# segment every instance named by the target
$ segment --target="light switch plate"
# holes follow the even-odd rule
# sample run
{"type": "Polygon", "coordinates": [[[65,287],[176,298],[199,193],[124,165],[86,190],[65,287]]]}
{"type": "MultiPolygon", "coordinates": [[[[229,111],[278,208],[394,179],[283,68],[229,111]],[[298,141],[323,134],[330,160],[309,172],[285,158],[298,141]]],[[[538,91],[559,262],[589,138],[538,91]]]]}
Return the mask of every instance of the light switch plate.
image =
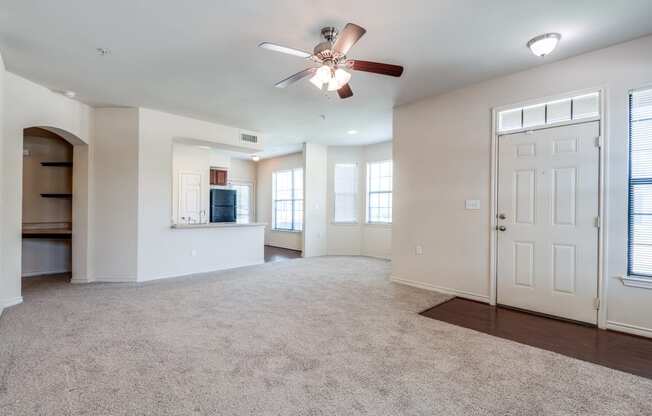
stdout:
{"type": "Polygon", "coordinates": [[[480,208],[480,200],[465,200],[465,209],[470,210],[479,210],[480,208]]]}

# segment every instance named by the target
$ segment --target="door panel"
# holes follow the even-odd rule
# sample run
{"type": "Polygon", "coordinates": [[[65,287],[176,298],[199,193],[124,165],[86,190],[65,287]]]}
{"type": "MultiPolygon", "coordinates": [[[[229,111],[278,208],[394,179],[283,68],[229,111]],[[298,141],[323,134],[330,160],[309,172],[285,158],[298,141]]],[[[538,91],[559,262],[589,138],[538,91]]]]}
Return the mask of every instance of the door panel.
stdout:
{"type": "Polygon", "coordinates": [[[202,222],[202,193],[201,174],[195,173],[179,173],[179,223],[198,223],[202,222]]]}
{"type": "Polygon", "coordinates": [[[498,233],[498,264],[497,269],[498,291],[498,303],[580,321],[597,323],[597,314],[594,304],[598,288],[598,230],[594,223],[598,215],[599,167],[599,150],[594,141],[599,135],[599,122],[588,123],[499,136],[498,225],[505,230],[498,233]]]}

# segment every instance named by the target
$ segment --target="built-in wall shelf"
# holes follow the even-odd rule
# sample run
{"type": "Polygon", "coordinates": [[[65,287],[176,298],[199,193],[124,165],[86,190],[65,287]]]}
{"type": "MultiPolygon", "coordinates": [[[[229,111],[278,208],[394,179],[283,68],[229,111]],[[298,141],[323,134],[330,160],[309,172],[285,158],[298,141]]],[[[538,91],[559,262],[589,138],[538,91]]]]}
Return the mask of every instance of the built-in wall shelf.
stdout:
{"type": "Polygon", "coordinates": [[[73,166],[73,162],[61,161],[63,162],[51,161],[40,162],[42,166],[55,167],[71,167],[73,166]]]}
{"type": "Polygon", "coordinates": [[[48,198],[71,199],[72,198],[72,194],[70,193],[41,193],[41,197],[48,198]]]}
{"type": "Polygon", "coordinates": [[[44,229],[42,230],[23,230],[22,234],[22,238],[37,239],[72,239],[72,231],[67,229],[62,230],[52,229],[44,229]]]}

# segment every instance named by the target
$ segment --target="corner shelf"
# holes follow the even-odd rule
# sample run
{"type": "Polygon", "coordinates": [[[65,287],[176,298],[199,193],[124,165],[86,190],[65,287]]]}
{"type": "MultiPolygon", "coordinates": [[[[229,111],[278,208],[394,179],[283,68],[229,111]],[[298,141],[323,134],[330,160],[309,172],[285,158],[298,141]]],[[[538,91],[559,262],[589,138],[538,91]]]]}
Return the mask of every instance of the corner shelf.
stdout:
{"type": "Polygon", "coordinates": [[[73,166],[73,162],[69,162],[65,161],[59,162],[54,161],[46,162],[48,161],[44,162],[41,162],[42,167],[43,166],[56,167],[71,167],[73,166]]]}
{"type": "Polygon", "coordinates": [[[71,199],[72,198],[72,194],[70,193],[41,193],[41,197],[48,198],[71,199]]]}

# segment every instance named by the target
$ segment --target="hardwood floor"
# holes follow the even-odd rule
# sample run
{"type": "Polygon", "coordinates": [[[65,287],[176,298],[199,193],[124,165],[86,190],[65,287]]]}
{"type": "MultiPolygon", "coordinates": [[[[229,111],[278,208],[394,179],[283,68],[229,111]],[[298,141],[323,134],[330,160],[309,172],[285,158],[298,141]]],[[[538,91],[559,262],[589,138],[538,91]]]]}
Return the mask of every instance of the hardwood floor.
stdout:
{"type": "Polygon", "coordinates": [[[554,352],[640,376],[652,379],[652,339],[605,330],[579,324],[536,315],[503,307],[495,307],[486,304],[459,298],[455,298],[421,313],[424,316],[554,352]]]}
{"type": "Polygon", "coordinates": [[[301,251],[293,250],[289,249],[270,246],[266,245],[264,249],[265,262],[272,262],[281,261],[303,257],[301,251]]]}

